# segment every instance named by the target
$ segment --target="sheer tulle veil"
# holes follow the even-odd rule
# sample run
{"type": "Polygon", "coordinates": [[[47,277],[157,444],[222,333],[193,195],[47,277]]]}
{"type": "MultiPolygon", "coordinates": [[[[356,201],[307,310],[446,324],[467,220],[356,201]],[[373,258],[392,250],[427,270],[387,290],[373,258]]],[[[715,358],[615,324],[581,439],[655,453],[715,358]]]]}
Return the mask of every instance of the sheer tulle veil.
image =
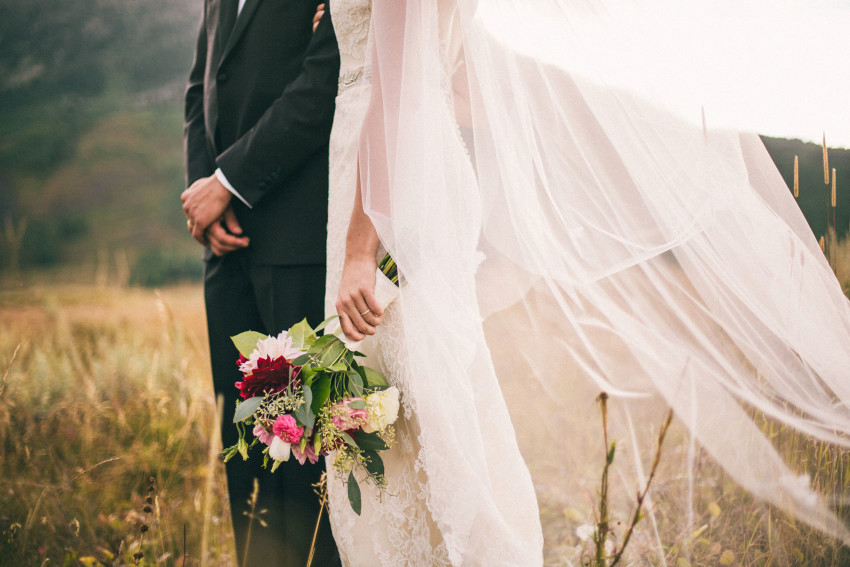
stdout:
{"type": "Polygon", "coordinates": [[[669,406],[694,440],[677,459],[693,465],[695,451],[704,450],[748,491],[817,527],[850,541],[847,531],[792,463],[785,463],[754,421],[757,414],[827,442],[850,446],[850,306],[788,190],[757,136],[707,129],[668,110],[663,96],[648,98],[652,79],[603,59],[599,48],[629,14],[628,3],[554,0],[372,0],[372,101],[361,139],[360,162],[365,208],[407,280],[401,294],[406,344],[416,376],[409,393],[422,429],[422,463],[429,477],[427,501],[455,564],[530,564],[542,554],[538,504],[593,495],[575,473],[597,428],[572,429],[584,412],[594,420],[593,396],[602,389],[613,397],[635,478],[622,478],[633,495],[652,446],[641,446],[639,431],[656,427],[657,408],[669,406]]]}

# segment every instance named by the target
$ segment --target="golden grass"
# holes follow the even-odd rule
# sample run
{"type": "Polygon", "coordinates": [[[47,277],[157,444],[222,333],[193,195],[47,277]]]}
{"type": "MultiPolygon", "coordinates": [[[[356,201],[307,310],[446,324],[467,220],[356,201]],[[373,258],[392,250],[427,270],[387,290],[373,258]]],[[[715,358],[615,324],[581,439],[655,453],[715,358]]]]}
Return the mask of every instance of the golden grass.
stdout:
{"type": "MultiPolygon", "coordinates": [[[[180,566],[184,565],[236,565],[221,464],[216,460],[218,446],[200,286],[175,287],[159,293],[145,290],[51,285],[0,292],[0,566],[131,564],[139,549],[140,523],[151,523],[144,540],[142,565],[180,566]],[[152,515],[143,512],[149,477],[157,479],[152,515]]],[[[631,564],[661,564],[660,552],[668,565],[850,565],[850,552],[834,540],[753,499],[724,474],[719,466],[697,450],[697,476],[692,510],[686,508],[687,481],[679,473],[687,453],[688,438],[680,424],[674,424],[661,456],[663,473],[649,495],[663,549],[656,548],[650,522],[643,519],[627,556],[631,564]]],[[[566,456],[556,455],[552,478],[570,484],[574,500],[564,503],[546,501],[544,485],[541,505],[547,542],[546,565],[564,565],[563,557],[581,558],[575,527],[591,522],[604,458],[600,416],[591,404],[585,413],[559,417],[559,422],[575,439],[566,456]]],[[[837,505],[850,501],[850,455],[765,421],[761,425],[788,462],[798,462],[820,492],[832,495],[837,505]]],[[[611,525],[626,525],[633,510],[634,492],[613,484],[611,525]]],[[[844,240],[837,249],[839,279],[850,290],[850,242],[844,240]]],[[[664,409],[640,417],[651,437],[664,409]]],[[[589,390],[576,395],[591,400],[597,394],[589,390]]],[[[632,457],[617,455],[623,465],[632,457]]]]}
{"type": "Polygon", "coordinates": [[[139,525],[144,521],[152,525],[144,540],[142,565],[182,565],[184,544],[191,564],[231,565],[233,553],[221,465],[209,458],[210,432],[215,430],[215,410],[209,373],[200,288],[194,287],[175,288],[158,295],[151,291],[68,287],[45,287],[0,293],[0,372],[5,371],[16,348],[20,346],[0,392],[0,565],[97,565],[128,565],[139,548],[139,525]],[[150,519],[143,511],[150,475],[156,479],[157,491],[150,519]],[[209,545],[200,546],[205,526],[210,526],[209,545]]]}

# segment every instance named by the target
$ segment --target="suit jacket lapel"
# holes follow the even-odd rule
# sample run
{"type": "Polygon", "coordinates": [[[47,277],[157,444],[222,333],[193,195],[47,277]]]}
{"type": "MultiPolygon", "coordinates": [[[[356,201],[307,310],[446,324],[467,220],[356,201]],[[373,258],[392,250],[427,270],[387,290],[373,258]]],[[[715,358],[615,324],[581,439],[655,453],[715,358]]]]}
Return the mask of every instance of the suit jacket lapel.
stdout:
{"type": "MultiPolygon", "coordinates": [[[[246,28],[250,20],[257,8],[261,0],[246,0],[245,4],[241,12],[236,19],[235,25],[225,45],[223,54],[220,61],[224,61],[232,50],[246,28]]],[[[234,14],[238,3],[237,0],[233,0],[234,8],[234,14]]]]}

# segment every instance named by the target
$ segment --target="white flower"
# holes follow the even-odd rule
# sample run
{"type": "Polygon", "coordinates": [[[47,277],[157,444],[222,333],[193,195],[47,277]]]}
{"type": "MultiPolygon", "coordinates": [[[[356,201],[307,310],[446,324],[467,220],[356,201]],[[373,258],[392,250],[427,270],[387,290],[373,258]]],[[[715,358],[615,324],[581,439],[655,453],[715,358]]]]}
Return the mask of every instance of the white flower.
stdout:
{"type": "Polygon", "coordinates": [[[291,451],[290,443],[285,442],[277,436],[275,436],[269,448],[269,456],[276,461],[288,461],[290,457],[291,451]]]}
{"type": "Polygon", "coordinates": [[[399,399],[399,390],[394,386],[382,391],[375,392],[365,397],[365,401],[367,405],[367,423],[362,428],[364,432],[369,433],[380,431],[392,424],[397,420],[400,406],[399,399]]]}
{"type": "Polygon", "coordinates": [[[276,337],[271,336],[258,342],[255,349],[251,354],[248,360],[240,365],[240,371],[246,376],[250,375],[258,366],[258,360],[264,358],[269,357],[271,361],[283,356],[286,361],[291,361],[305,353],[292,345],[292,339],[286,332],[282,332],[276,337]]]}
{"type": "Polygon", "coordinates": [[[576,534],[581,541],[587,541],[593,537],[597,529],[593,526],[588,524],[584,524],[576,528],[576,534]]]}

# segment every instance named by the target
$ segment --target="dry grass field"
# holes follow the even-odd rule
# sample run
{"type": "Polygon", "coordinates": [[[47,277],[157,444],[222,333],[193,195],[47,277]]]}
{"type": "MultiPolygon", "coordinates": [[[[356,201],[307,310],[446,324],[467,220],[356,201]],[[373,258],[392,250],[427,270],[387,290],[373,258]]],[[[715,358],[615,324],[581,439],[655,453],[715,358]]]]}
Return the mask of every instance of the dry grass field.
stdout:
{"type": "MultiPolygon", "coordinates": [[[[140,564],[166,566],[235,566],[221,466],[216,460],[215,407],[210,380],[201,290],[197,285],[158,290],[53,284],[0,291],[0,566],[132,566],[134,553],[144,552],[140,564]],[[147,495],[154,498],[148,514],[144,510],[147,495]],[[148,493],[149,477],[155,480],[155,489],[148,493]],[[151,526],[143,535],[140,524],[151,526]]],[[[671,472],[685,461],[687,437],[675,422],[662,451],[663,481],[652,488],[654,521],[644,520],[630,547],[632,564],[675,565],[850,565],[850,553],[837,542],[748,497],[710,459],[698,456],[693,510],[681,509],[687,482],[671,472]]],[[[548,486],[542,486],[547,566],[587,560],[587,547],[576,535],[576,527],[593,521],[604,454],[599,414],[593,400],[597,392],[587,389],[575,391],[583,409],[561,419],[577,440],[569,455],[553,456],[552,482],[573,483],[574,501],[545,500],[548,486]]],[[[763,426],[783,454],[806,467],[818,489],[844,503],[850,496],[850,457],[847,452],[809,442],[766,421],[763,426]]],[[[631,512],[633,493],[612,481],[611,522],[622,527],[631,512]]],[[[650,440],[664,417],[664,407],[640,417],[650,440]]],[[[843,242],[839,270],[847,287],[850,246],[843,242]]],[[[640,460],[652,460],[651,444],[640,460]]],[[[634,457],[618,453],[618,465],[634,457]]]]}
{"type": "Polygon", "coordinates": [[[141,542],[145,565],[179,565],[186,549],[188,565],[234,565],[233,552],[220,466],[209,457],[216,411],[211,386],[200,289],[196,286],[154,291],[113,288],[49,286],[2,292],[0,299],[0,362],[5,375],[0,393],[0,565],[129,565],[141,542]],[[143,510],[150,475],[156,483],[150,515],[143,510]],[[142,541],[139,524],[152,526],[142,541]]]}

